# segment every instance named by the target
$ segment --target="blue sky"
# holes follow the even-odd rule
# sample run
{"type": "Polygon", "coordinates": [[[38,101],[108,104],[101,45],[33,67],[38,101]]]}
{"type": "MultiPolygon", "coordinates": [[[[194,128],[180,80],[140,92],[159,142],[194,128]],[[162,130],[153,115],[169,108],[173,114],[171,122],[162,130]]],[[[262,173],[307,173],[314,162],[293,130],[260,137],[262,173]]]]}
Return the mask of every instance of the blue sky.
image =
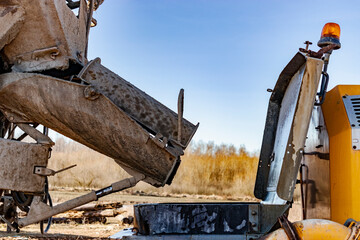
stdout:
{"type": "Polygon", "coordinates": [[[300,47],[304,47],[303,41],[308,40],[313,41],[312,50],[318,50],[317,44],[323,25],[330,21],[339,23],[341,27],[341,38],[342,48],[332,54],[329,68],[330,80],[329,89],[338,84],[359,84],[359,78],[357,72],[359,63],[357,59],[360,50],[356,44],[360,38],[360,1],[276,1],[254,0],[250,1],[219,0],[106,0],[94,14],[98,22],[97,26],[90,31],[89,60],[100,56],[104,65],[164,104],[176,111],[177,96],[180,88],[185,88],[185,118],[195,123],[200,122],[200,127],[194,139],[238,146],[243,145],[250,151],[260,150],[269,96],[265,89],[273,88],[280,72],[300,47]]]}

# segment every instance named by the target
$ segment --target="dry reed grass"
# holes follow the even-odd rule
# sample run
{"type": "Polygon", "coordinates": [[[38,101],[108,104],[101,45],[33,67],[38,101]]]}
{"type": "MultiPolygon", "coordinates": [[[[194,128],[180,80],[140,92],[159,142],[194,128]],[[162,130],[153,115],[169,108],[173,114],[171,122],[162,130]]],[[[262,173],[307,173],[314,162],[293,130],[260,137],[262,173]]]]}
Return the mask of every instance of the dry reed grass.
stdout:
{"type": "MultiPolygon", "coordinates": [[[[134,190],[139,190],[149,193],[166,193],[189,194],[214,195],[237,196],[237,197],[248,196],[252,196],[258,158],[256,154],[251,154],[246,151],[244,147],[237,148],[232,145],[216,145],[212,143],[197,142],[190,145],[182,158],[182,162],[171,186],[158,189],[144,183],[139,184],[134,190]]],[[[52,153],[52,157],[49,162],[49,167],[56,170],[77,163],[77,167],[59,174],[49,179],[50,186],[55,187],[90,188],[101,188],[121,179],[128,177],[128,174],[117,165],[113,160],[82,145],[75,142],[66,140],[63,138],[58,138],[52,153]]]]}
{"type": "Polygon", "coordinates": [[[57,174],[49,179],[50,186],[55,187],[87,188],[99,188],[104,187],[120,179],[128,177],[127,173],[111,159],[80,144],[63,138],[57,138],[52,152],[52,156],[49,161],[49,168],[56,170],[61,169],[74,164],[77,164],[77,166],[69,170],[57,174]]]}
{"type": "Polygon", "coordinates": [[[172,185],[164,189],[174,193],[186,193],[193,194],[239,196],[252,196],[256,173],[258,158],[255,154],[249,154],[244,147],[237,148],[232,145],[216,145],[212,142],[208,143],[198,142],[190,146],[183,157],[182,163],[172,185]]]}

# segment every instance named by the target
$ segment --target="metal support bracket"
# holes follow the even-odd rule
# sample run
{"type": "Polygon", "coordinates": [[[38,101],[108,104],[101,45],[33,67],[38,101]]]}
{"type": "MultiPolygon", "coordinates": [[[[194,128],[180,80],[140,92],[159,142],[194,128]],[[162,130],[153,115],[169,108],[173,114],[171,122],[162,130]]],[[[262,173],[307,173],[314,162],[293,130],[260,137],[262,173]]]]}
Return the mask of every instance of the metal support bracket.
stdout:
{"type": "Polygon", "coordinates": [[[41,176],[53,176],[58,173],[68,170],[78,165],[75,164],[73,165],[72,165],[68,167],[61,169],[57,171],[44,167],[40,166],[35,166],[34,169],[34,174],[37,174],[41,176]]]}
{"type": "Polygon", "coordinates": [[[37,141],[37,143],[45,145],[49,145],[49,147],[53,146],[54,144],[54,143],[50,138],[31,126],[27,124],[19,123],[21,124],[17,124],[17,126],[31,137],[37,141]]]}
{"type": "Polygon", "coordinates": [[[290,240],[300,240],[300,238],[296,230],[293,226],[291,222],[287,219],[286,215],[283,215],[278,218],[280,219],[278,219],[281,226],[284,230],[286,234],[289,239],[290,240]]]}
{"type": "Polygon", "coordinates": [[[259,232],[259,205],[249,205],[249,220],[250,228],[252,232],[259,232]]]}
{"type": "Polygon", "coordinates": [[[3,112],[8,120],[12,123],[16,124],[19,128],[32,138],[36,140],[36,142],[43,145],[47,145],[51,148],[55,143],[46,135],[37,130],[35,127],[29,125],[29,121],[23,117],[17,114],[10,111],[3,111],[3,112]]]}
{"type": "Polygon", "coordinates": [[[13,231],[16,231],[18,233],[20,230],[14,226],[13,225],[10,221],[9,221],[2,215],[0,215],[0,219],[5,223],[6,223],[9,228],[13,231]]]}

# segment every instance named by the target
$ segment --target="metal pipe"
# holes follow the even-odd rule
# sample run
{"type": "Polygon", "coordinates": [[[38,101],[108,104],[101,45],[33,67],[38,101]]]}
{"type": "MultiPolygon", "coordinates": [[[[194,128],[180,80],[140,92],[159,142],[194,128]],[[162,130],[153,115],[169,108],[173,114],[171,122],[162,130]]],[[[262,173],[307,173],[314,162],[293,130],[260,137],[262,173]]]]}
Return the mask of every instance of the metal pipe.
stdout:
{"type": "Polygon", "coordinates": [[[178,133],[177,140],[180,144],[181,143],[182,131],[183,114],[184,108],[184,89],[181,89],[179,93],[178,100],[178,133]]]}
{"type": "Polygon", "coordinates": [[[88,49],[89,36],[90,30],[92,19],[94,7],[94,0],[89,0],[89,9],[87,21],[86,30],[86,43],[85,54],[84,54],[86,59],[87,59],[88,49]]]}
{"type": "Polygon", "coordinates": [[[327,72],[328,65],[329,63],[329,59],[332,51],[328,51],[330,52],[326,52],[324,58],[324,64],[322,73],[322,77],[320,91],[318,94],[320,100],[319,102],[315,102],[315,105],[318,106],[322,105],[324,103],[325,99],[326,92],[329,81],[329,75],[327,72]]]}
{"type": "Polygon", "coordinates": [[[53,207],[51,207],[41,201],[41,197],[39,196],[34,197],[34,199],[30,207],[30,211],[26,217],[18,220],[18,226],[23,227],[31,224],[36,223],[49,218],[54,215],[67,211],[90,202],[98,200],[99,198],[115,192],[116,192],[135,186],[137,183],[145,178],[145,175],[139,175],[116,182],[111,185],[107,187],[84,195],[57,205],[53,207]]]}
{"type": "Polygon", "coordinates": [[[305,201],[305,197],[303,187],[303,168],[305,165],[306,164],[301,164],[300,169],[300,187],[301,193],[302,207],[303,219],[306,219],[305,201]]]}

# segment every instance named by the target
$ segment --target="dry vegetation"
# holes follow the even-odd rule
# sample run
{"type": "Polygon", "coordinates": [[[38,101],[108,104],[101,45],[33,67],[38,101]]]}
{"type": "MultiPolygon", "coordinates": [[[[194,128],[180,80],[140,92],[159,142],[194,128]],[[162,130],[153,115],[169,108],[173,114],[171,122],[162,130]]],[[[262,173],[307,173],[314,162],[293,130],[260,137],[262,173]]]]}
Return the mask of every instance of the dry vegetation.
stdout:
{"type": "MultiPolygon", "coordinates": [[[[158,189],[144,183],[138,185],[134,190],[140,190],[149,193],[179,193],[211,195],[242,196],[252,196],[253,188],[255,180],[257,163],[257,158],[256,154],[249,154],[244,147],[237,148],[231,145],[216,145],[212,143],[207,143],[199,142],[188,147],[182,159],[182,163],[174,180],[171,186],[158,189]]],[[[102,188],[129,175],[123,170],[111,159],[75,142],[66,140],[63,138],[58,138],[52,153],[52,157],[49,162],[49,167],[56,170],[60,169],[73,164],[77,164],[77,167],[59,174],[50,178],[50,187],[57,187],[88,188],[102,188]]]]}

